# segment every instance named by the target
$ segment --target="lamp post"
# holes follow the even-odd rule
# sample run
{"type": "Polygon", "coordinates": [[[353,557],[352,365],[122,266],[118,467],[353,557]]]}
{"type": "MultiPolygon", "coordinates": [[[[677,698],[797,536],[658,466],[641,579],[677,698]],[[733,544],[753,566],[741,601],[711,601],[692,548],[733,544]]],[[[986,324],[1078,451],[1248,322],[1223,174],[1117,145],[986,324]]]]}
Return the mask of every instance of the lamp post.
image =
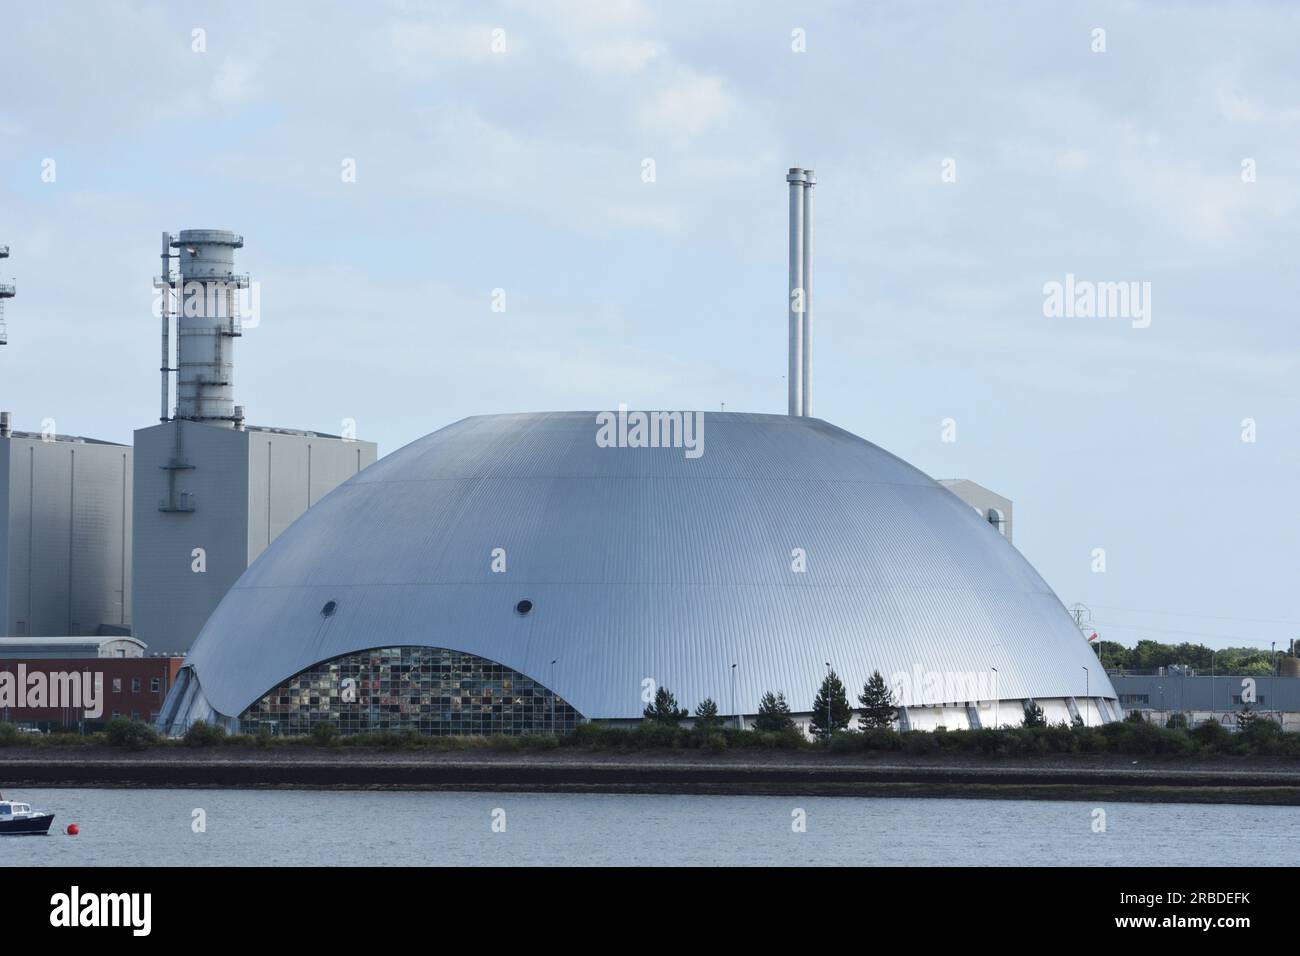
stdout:
{"type": "Polygon", "coordinates": [[[733,662],[730,666],[731,674],[731,708],[733,712],[733,721],[737,729],[743,729],[740,725],[739,718],[736,709],[736,672],[737,664],[733,662]]]}
{"type": "MultiPolygon", "coordinates": [[[[1271,643],[1271,654],[1273,669],[1273,679],[1271,683],[1271,692],[1274,698],[1275,706],[1277,702],[1277,679],[1279,675],[1279,667],[1276,646],[1276,641],[1271,643]]],[[[1282,720],[1281,713],[1279,707],[1279,718],[1278,722],[1280,728],[1282,720]]]]}
{"type": "Polygon", "coordinates": [[[550,714],[551,734],[554,735],[555,725],[556,696],[555,683],[555,667],[557,660],[552,658],[551,665],[551,689],[550,714]]]}
{"type": "Polygon", "coordinates": [[[1211,673],[1210,696],[1210,706],[1211,718],[1218,719],[1213,717],[1216,710],[1214,693],[1215,685],[1215,665],[1217,653],[1217,649],[1212,649],[1212,662],[1211,673]]]}
{"type": "Polygon", "coordinates": [[[825,664],[828,672],[826,702],[827,714],[826,733],[828,744],[832,736],[831,715],[831,690],[829,682],[829,678],[831,673],[831,664],[828,660],[825,664]]]}
{"type": "Polygon", "coordinates": [[[995,730],[1000,729],[1000,694],[998,688],[999,673],[996,667],[991,668],[994,678],[995,730]]]}

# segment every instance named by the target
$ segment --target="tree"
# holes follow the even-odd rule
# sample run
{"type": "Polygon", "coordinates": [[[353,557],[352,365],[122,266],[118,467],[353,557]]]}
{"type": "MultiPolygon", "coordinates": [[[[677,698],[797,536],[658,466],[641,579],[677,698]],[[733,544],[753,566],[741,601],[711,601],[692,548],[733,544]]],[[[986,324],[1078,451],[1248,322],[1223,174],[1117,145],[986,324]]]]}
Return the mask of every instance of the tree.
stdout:
{"type": "Polygon", "coordinates": [[[679,708],[674,695],[664,686],[657,689],[653,703],[646,706],[643,712],[644,718],[653,722],[672,726],[676,726],[680,721],[688,716],[688,711],[683,708],[679,708]]]}
{"type": "Polygon", "coordinates": [[[790,710],[783,693],[779,691],[774,694],[768,690],[762,697],[759,704],[757,716],[754,723],[754,730],[779,733],[791,730],[794,726],[790,710]]]}
{"type": "Polygon", "coordinates": [[[1042,727],[1046,726],[1046,722],[1044,714],[1040,706],[1035,703],[1030,706],[1025,708],[1024,712],[1023,727],[1042,727]]]}
{"type": "Polygon", "coordinates": [[[696,728],[710,728],[720,726],[722,721],[718,714],[718,708],[716,702],[711,698],[707,698],[696,707],[694,715],[696,728]]]}
{"type": "Polygon", "coordinates": [[[835,732],[847,729],[852,717],[844,685],[836,673],[832,669],[823,681],[814,702],[810,723],[810,730],[815,737],[827,740],[835,732]]]}
{"type": "Polygon", "coordinates": [[[865,685],[859,699],[862,709],[859,715],[860,726],[863,730],[875,728],[891,728],[898,715],[897,702],[892,692],[887,686],[883,677],[877,669],[865,685]]]}

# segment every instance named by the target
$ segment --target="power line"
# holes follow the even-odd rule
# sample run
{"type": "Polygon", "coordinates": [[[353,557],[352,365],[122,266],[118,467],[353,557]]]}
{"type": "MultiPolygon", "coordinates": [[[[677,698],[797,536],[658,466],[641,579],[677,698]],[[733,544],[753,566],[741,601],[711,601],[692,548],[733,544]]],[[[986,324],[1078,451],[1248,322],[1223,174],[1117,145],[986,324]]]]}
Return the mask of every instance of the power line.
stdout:
{"type": "Polygon", "coordinates": [[[1118,610],[1128,612],[1183,617],[1190,617],[1214,620],[1221,620],[1242,623],[1263,623],[1288,625],[1300,627],[1300,620],[1280,619],[1241,618],[1200,614],[1195,613],[1121,607],[1095,604],[1088,606],[1112,610],[1118,610]]]}
{"type": "Polygon", "coordinates": [[[1129,625],[1110,622],[1094,622],[1095,626],[1133,630],[1146,631],[1156,633],[1216,638],[1226,640],[1233,640],[1250,642],[1264,640],[1260,637],[1204,632],[1162,628],[1145,625],[1129,625]]]}

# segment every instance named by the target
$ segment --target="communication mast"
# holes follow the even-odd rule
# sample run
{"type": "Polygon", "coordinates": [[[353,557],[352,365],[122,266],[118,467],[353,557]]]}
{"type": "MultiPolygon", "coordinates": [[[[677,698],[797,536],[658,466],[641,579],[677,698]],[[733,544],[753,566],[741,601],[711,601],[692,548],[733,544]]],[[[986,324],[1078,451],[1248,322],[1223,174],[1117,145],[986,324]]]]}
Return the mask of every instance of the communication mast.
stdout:
{"type": "MultiPolygon", "coordinates": [[[[16,296],[16,290],[14,285],[0,282],[0,345],[7,345],[7,328],[4,317],[4,300],[16,296]]],[[[9,257],[9,246],[0,244],[0,259],[5,259],[9,257]]]]}

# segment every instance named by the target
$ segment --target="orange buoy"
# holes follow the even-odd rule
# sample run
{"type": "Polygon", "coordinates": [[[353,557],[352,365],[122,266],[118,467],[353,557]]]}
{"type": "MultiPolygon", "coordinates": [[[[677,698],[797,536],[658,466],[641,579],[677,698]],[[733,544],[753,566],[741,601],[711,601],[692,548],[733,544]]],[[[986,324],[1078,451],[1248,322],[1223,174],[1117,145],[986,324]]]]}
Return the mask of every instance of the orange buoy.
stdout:
{"type": "Polygon", "coordinates": [[[74,823],[68,825],[65,832],[70,836],[75,836],[79,834],[79,827],[74,823]]]}

